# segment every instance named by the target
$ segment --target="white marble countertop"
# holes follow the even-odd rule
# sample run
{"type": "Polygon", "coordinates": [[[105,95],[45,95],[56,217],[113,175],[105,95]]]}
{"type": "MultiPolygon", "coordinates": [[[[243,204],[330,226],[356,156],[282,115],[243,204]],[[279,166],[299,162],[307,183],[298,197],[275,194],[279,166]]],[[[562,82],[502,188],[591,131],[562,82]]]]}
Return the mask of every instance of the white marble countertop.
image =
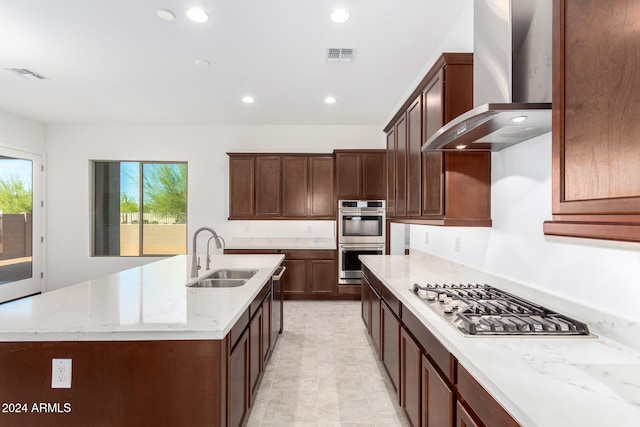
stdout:
{"type": "Polygon", "coordinates": [[[194,288],[185,286],[199,279],[190,277],[191,258],[186,255],[180,255],[43,294],[0,305],[0,341],[21,341],[160,340],[221,339],[227,334],[283,260],[284,255],[216,255],[212,256],[211,271],[205,271],[204,266],[199,272],[200,278],[220,268],[254,268],[259,270],[244,286],[233,288],[194,288]]]}
{"type": "Polygon", "coordinates": [[[303,250],[336,250],[336,237],[323,237],[297,238],[295,237],[289,238],[269,237],[241,238],[235,237],[226,245],[226,249],[280,249],[303,250]]]}
{"type": "MultiPolygon", "coordinates": [[[[640,417],[640,352],[603,336],[579,337],[466,337],[437,314],[409,290],[413,283],[487,283],[515,293],[523,291],[521,285],[464,267],[454,267],[427,255],[420,255],[360,256],[363,262],[402,302],[404,310],[411,310],[472,375],[525,427],[537,426],[542,427],[556,426],[569,427],[636,426],[640,417]]],[[[589,319],[579,318],[585,322],[589,325],[589,319]]]]}

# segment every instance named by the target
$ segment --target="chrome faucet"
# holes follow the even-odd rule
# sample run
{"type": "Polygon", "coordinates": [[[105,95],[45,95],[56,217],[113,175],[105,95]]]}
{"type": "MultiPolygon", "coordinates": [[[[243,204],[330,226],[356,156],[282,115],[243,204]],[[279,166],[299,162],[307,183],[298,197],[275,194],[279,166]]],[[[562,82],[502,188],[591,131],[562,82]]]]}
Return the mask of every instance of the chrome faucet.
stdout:
{"type": "Polygon", "coordinates": [[[208,239],[207,244],[206,262],[206,266],[205,270],[210,270],[211,257],[210,256],[210,244],[211,240],[216,240],[216,246],[219,250],[221,247],[221,241],[222,243],[222,249],[224,249],[226,244],[224,239],[220,236],[214,233],[214,236],[212,236],[208,239]]]}
{"type": "MultiPolygon", "coordinates": [[[[196,244],[199,233],[203,231],[209,231],[215,238],[216,242],[216,246],[218,249],[221,248],[219,237],[215,231],[211,228],[207,227],[201,227],[194,232],[193,237],[193,251],[192,256],[191,277],[198,277],[198,271],[200,268],[199,261],[199,257],[197,257],[197,249],[196,244]]],[[[207,257],[209,258],[209,254],[208,243],[207,246],[207,257]]],[[[208,259],[207,264],[210,264],[208,259]]],[[[207,269],[210,267],[207,265],[207,269]]]]}

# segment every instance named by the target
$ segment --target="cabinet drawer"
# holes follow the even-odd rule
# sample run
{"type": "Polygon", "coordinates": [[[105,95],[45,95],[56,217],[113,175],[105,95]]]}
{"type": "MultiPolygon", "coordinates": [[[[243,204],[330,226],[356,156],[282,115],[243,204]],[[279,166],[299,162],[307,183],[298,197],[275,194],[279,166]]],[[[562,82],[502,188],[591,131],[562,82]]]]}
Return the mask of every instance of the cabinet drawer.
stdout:
{"type": "Polygon", "coordinates": [[[331,250],[292,250],[290,251],[284,250],[281,252],[285,255],[285,259],[334,259],[335,255],[335,251],[331,250]]]}
{"type": "Polygon", "coordinates": [[[465,402],[485,425],[493,427],[516,427],[520,426],[506,411],[471,375],[462,365],[458,365],[457,382],[457,387],[461,400],[465,402]]]}
{"type": "Polygon", "coordinates": [[[402,311],[402,321],[410,332],[416,339],[422,347],[427,355],[433,360],[436,366],[449,381],[453,384],[455,376],[455,372],[456,362],[454,357],[449,352],[429,330],[424,325],[413,313],[406,309],[402,311]]]}
{"type": "Polygon", "coordinates": [[[229,334],[230,338],[230,345],[232,349],[245,330],[249,324],[250,316],[250,311],[248,307],[232,328],[229,334]]]}
{"type": "Polygon", "coordinates": [[[255,313],[259,310],[259,308],[269,293],[270,289],[269,282],[267,282],[260,291],[259,293],[250,304],[250,317],[253,317],[255,313]]]}
{"type": "Polygon", "coordinates": [[[389,307],[398,318],[401,318],[401,310],[402,304],[394,294],[385,286],[379,282],[381,286],[380,293],[383,300],[387,303],[389,307]]]}

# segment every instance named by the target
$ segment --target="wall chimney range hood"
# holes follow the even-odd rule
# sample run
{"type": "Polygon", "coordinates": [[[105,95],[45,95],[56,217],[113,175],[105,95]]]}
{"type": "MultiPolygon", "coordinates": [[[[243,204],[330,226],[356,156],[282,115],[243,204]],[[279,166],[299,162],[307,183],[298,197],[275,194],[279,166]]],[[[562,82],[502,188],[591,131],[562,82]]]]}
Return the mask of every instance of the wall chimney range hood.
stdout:
{"type": "Polygon", "coordinates": [[[446,124],[427,140],[421,151],[443,151],[454,150],[477,151],[496,151],[551,131],[552,17],[552,2],[548,0],[474,0],[474,108],[446,124]]]}

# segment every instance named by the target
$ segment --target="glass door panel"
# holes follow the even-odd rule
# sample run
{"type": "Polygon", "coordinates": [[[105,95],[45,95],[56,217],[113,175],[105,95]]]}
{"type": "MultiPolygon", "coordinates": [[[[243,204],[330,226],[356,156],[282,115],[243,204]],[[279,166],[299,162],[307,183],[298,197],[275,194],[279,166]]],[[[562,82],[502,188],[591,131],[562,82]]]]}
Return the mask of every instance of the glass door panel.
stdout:
{"type": "Polygon", "coordinates": [[[41,270],[41,226],[40,209],[34,210],[34,200],[42,200],[39,196],[41,183],[39,171],[35,180],[33,171],[40,170],[41,162],[39,156],[0,147],[0,303],[5,301],[40,292],[42,288],[41,270]]]}

